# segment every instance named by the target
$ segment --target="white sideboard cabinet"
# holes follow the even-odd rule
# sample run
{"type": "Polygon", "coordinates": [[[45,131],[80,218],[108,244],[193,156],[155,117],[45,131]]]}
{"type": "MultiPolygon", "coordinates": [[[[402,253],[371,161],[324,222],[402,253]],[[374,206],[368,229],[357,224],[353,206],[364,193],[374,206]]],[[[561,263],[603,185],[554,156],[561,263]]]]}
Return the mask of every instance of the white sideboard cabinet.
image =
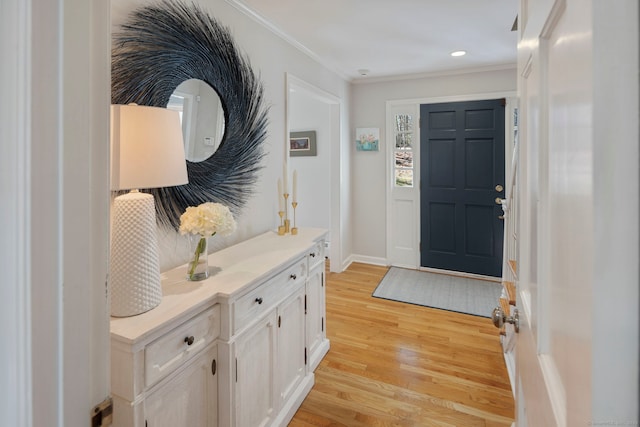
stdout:
{"type": "Polygon", "coordinates": [[[215,427],[286,426],[314,384],[314,370],[329,349],[325,328],[324,247],[327,231],[319,229],[300,229],[298,235],[279,236],[271,231],[210,255],[209,262],[212,274],[208,279],[197,282],[186,281],[186,265],[162,274],[163,300],[154,310],[133,317],[111,319],[111,370],[115,427],[215,427]]]}

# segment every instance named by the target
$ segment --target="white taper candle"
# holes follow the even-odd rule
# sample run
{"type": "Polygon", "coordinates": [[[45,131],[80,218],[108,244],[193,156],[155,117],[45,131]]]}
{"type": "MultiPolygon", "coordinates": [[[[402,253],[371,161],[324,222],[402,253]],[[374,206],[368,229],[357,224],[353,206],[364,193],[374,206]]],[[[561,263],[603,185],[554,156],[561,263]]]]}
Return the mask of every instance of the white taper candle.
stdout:
{"type": "Polygon", "coordinates": [[[292,200],[293,202],[297,202],[297,170],[294,170],[293,173],[293,186],[292,195],[293,193],[292,200]]]}
{"type": "Polygon", "coordinates": [[[288,180],[287,176],[288,174],[286,162],[283,166],[283,189],[285,194],[288,193],[288,180]]]}
{"type": "Polygon", "coordinates": [[[282,183],[280,178],[279,177],[277,183],[278,191],[277,195],[278,199],[279,210],[281,213],[284,209],[283,208],[283,200],[282,183]]]}

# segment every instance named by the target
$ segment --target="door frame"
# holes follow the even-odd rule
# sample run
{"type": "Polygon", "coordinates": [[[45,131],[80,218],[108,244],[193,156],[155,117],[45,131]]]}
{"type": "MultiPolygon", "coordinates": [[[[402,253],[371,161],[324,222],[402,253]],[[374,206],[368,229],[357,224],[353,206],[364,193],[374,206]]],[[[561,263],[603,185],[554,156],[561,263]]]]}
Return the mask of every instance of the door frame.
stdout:
{"type": "MultiPolygon", "coordinates": [[[[343,199],[345,195],[341,185],[342,179],[345,175],[344,170],[346,166],[340,143],[341,137],[343,102],[341,98],[322,89],[286,71],[285,76],[285,132],[287,140],[291,130],[290,115],[292,101],[290,93],[295,90],[316,101],[327,105],[330,110],[330,162],[331,166],[330,179],[331,204],[330,231],[329,239],[327,243],[329,246],[325,253],[330,259],[330,272],[342,272],[348,264],[343,262],[343,245],[345,230],[343,226],[343,218],[345,214],[343,199]]],[[[289,152],[288,143],[284,145],[283,162],[289,170],[289,152]]]]}
{"type": "MultiPolygon", "coordinates": [[[[414,126],[414,186],[410,189],[402,188],[402,198],[395,187],[394,176],[394,130],[393,111],[399,108],[413,111],[418,119],[421,104],[428,104],[485,100],[502,98],[506,99],[505,112],[505,159],[510,159],[513,151],[513,124],[511,119],[514,109],[518,104],[517,93],[515,90],[461,95],[393,100],[386,102],[386,138],[388,142],[386,152],[386,233],[387,237],[386,256],[387,265],[430,271],[442,272],[442,270],[420,267],[420,198],[419,177],[421,172],[420,167],[420,130],[417,120],[414,126]],[[399,234],[394,214],[399,202],[411,203],[409,211],[411,227],[416,237],[411,243],[412,247],[404,250],[399,249],[399,234]],[[413,254],[412,259],[407,260],[407,254],[413,254]]],[[[447,273],[469,277],[487,278],[486,276],[481,276],[465,273],[447,271],[447,273]]],[[[509,176],[511,169],[511,164],[505,160],[505,176],[509,176]]],[[[497,278],[488,278],[492,281],[497,278]]]]}

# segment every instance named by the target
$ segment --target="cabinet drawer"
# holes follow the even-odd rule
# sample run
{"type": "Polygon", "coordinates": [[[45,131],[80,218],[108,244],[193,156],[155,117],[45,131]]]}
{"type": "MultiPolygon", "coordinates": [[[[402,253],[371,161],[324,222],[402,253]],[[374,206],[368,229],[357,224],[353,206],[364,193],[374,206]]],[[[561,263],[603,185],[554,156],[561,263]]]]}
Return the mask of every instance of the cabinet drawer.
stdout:
{"type": "Polygon", "coordinates": [[[149,387],[184,363],[218,337],[220,333],[220,308],[217,304],[209,309],[193,317],[165,335],[157,339],[145,348],[145,386],[149,387]]]}
{"type": "Polygon", "coordinates": [[[310,270],[316,266],[324,261],[324,241],[319,241],[321,242],[316,242],[310,251],[308,255],[309,269],[310,270]]]}
{"type": "Polygon", "coordinates": [[[301,258],[282,272],[237,299],[233,304],[233,332],[234,334],[270,310],[284,298],[292,293],[297,286],[303,286],[305,281],[307,272],[306,265],[306,258],[301,258]]]}

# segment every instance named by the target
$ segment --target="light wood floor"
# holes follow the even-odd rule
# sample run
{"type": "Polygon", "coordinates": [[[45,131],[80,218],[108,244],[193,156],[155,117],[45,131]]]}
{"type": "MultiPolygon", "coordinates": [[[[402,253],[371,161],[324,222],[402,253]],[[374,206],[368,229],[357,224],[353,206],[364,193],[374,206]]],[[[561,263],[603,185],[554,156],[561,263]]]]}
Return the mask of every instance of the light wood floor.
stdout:
{"type": "Polygon", "coordinates": [[[498,336],[499,332],[488,319],[370,297],[388,268],[354,263],[343,274],[327,273],[326,284],[327,334],[332,347],[316,370],[315,385],[289,425],[297,426],[511,426],[514,414],[514,403],[498,336]]]}

